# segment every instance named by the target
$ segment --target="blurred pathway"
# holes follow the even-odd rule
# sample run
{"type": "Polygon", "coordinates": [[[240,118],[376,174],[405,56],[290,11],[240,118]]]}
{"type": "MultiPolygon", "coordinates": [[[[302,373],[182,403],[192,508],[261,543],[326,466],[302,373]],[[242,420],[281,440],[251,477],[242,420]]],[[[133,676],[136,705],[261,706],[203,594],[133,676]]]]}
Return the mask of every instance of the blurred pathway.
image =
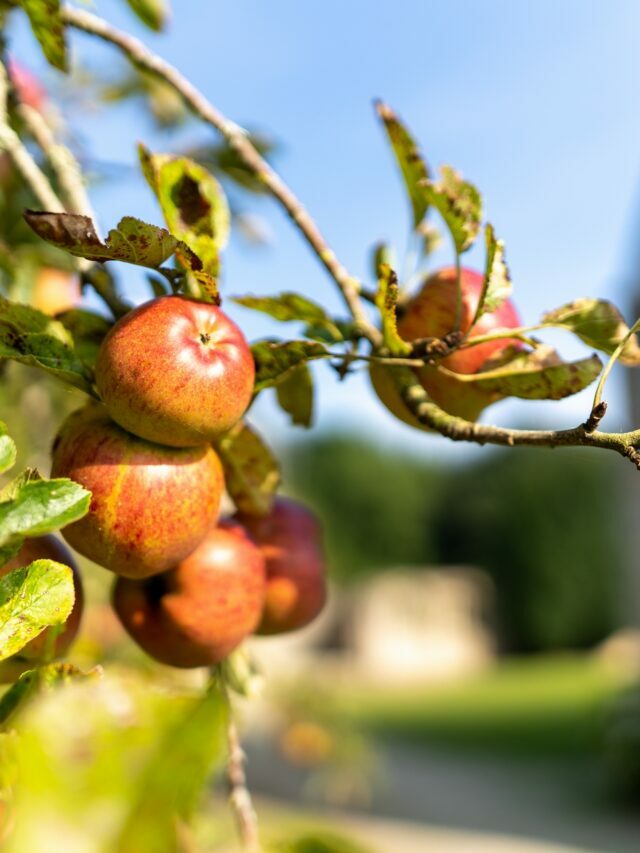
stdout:
{"type": "MultiPolygon", "coordinates": [[[[617,810],[604,802],[596,767],[588,762],[556,762],[465,755],[402,745],[379,747],[381,786],[377,785],[369,814],[374,822],[371,826],[366,811],[349,814],[349,820],[363,831],[381,853],[442,852],[551,853],[559,850],[588,851],[595,853],[638,853],[640,849],[640,816],[617,810]],[[423,824],[411,827],[404,823],[379,823],[383,817],[423,824]]],[[[292,767],[282,759],[273,742],[266,739],[247,743],[250,785],[256,793],[318,809],[323,804],[311,796],[307,772],[292,767]]]]}

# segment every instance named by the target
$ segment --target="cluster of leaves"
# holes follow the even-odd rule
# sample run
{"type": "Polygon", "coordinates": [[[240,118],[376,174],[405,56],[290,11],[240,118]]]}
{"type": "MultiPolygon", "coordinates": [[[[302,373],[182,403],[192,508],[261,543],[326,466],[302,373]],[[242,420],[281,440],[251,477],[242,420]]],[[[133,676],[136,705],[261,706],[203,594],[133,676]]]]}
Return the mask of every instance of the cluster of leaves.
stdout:
{"type": "Polygon", "coordinates": [[[10,851],[44,849],[50,844],[52,827],[69,843],[86,845],[88,839],[106,849],[175,851],[183,848],[209,772],[223,762],[227,702],[215,687],[200,696],[160,690],[141,675],[70,674],[63,664],[24,675],[16,685],[27,691],[38,688],[38,694],[12,721],[12,729],[0,734],[3,773],[0,784],[13,792],[5,807],[11,811],[13,830],[2,848],[10,851]],[[83,725],[77,726],[78,707],[83,708],[83,725]],[[63,681],[67,684],[64,690],[48,689],[63,681]],[[103,809],[103,819],[95,821],[96,809],[103,809]]]}
{"type": "MultiPolygon", "coordinates": [[[[438,210],[451,239],[459,266],[462,257],[474,244],[482,229],[482,199],[477,189],[449,167],[442,167],[440,180],[433,180],[430,170],[411,134],[389,107],[379,102],[376,106],[402,175],[411,207],[414,231],[424,231],[424,222],[431,209],[438,210]]],[[[487,364],[481,372],[467,376],[447,374],[450,380],[469,384],[501,395],[535,399],[559,399],[582,390],[600,374],[602,364],[596,355],[568,364],[551,348],[529,338],[534,345],[529,351],[515,350],[499,365],[487,364]]],[[[629,365],[640,364],[637,338],[626,325],[619,311],[608,301],[593,299],[581,299],[546,313],[532,330],[557,327],[570,331],[591,347],[610,355],[621,348],[620,361],[629,365]]],[[[472,325],[485,313],[495,311],[512,292],[510,273],[505,262],[503,241],[497,239],[493,226],[488,222],[484,227],[486,254],[483,289],[472,325]]],[[[386,345],[393,354],[401,351],[395,331],[395,301],[388,298],[384,272],[380,278],[378,294],[386,345]]],[[[507,339],[524,330],[506,330],[503,337],[507,339]]],[[[462,340],[459,345],[473,345],[473,336],[462,340]]]]}
{"type": "MultiPolygon", "coordinates": [[[[90,493],[72,481],[65,479],[45,480],[34,469],[27,469],[8,483],[0,492],[0,661],[20,652],[22,648],[46,628],[63,624],[70,614],[74,601],[73,575],[70,568],[50,560],[39,560],[24,568],[16,569],[2,574],[1,569],[20,549],[25,538],[43,535],[66,525],[80,518],[89,510],[90,493]]],[[[15,462],[16,448],[4,425],[0,422],[0,474],[9,470],[15,462]]]]}

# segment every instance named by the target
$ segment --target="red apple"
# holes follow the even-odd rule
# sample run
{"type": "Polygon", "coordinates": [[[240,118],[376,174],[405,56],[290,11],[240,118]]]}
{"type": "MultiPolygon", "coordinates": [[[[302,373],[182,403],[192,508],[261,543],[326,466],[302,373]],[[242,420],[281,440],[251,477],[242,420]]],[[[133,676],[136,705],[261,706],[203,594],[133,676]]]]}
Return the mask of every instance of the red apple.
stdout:
{"type": "Polygon", "coordinates": [[[143,581],[118,578],[114,586],[113,603],[116,612],[126,630],[147,654],[162,663],[183,668],[210,666],[223,660],[243,639],[254,631],[260,621],[265,595],[265,563],[262,554],[240,525],[226,522],[211,531],[198,548],[173,570],[143,581]]]}
{"type": "Polygon", "coordinates": [[[263,516],[251,516],[240,513],[235,515],[261,549],[266,561],[267,579],[267,590],[264,611],[257,634],[277,634],[298,629],[310,623],[322,610],[326,600],[325,563],[322,545],[322,534],[320,522],[307,508],[292,500],[277,498],[269,515],[263,516]]]}
{"type": "Polygon", "coordinates": [[[24,671],[45,662],[64,656],[78,633],[83,609],[84,597],[82,583],[78,568],[69,550],[53,534],[26,539],[17,555],[0,568],[0,578],[16,569],[25,567],[37,560],[45,559],[54,561],[70,567],[73,573],[75,600],[71,613],[63,626],[54,626],[43,631],[16,654],[0,663],[0,681],[13,681],[24,671]]]}
{"type": "Polygon", "coordinates": [[[78,552],[118,574],[135,578],[147,577],[171,568],[193,552],[217,521],[224,484],[221,463],[209,445],[192,448],[170,448],[148,442],[129,434],[112,422],[103,406],[91,404],[71,415],[63,425],[53,445],[52,476],[70,478],[92,492],[89,514],[62,530],[64,537],[78,552]]]}
{"type": "Polygon", "coordinates": [[[217,306],[179,296],[165,296],[151,301],[130,312],[113,327],[102,344],[96,366],[96,385],[112,418],[124,428],[145,439],[170,446],[183,447],[197,446],[212,440],[232,427],[242,416],[251,400],[255,369],[251,351],[238,327],[217,306]]]}
{"type": "MultiPolygon", "coordinates": [[[[456,269],[448,266],[429,277],[419,292],[411,299],[398,322],[398,332],[407,341],[430,337],[442,338],[454,329],[457,297],[456,269]]],[[[435,365],[419,368],[415,372],[421,384],[433,400],[442,408],[449,413],[472,421],[476,420],[484,408],[502,397],[457,381],[438,370],[435,365]]],[[[512,302],[507,299],[493,312],[483,314],[470,331],[484,283],[482,274],[463,267],[461,273],[461,289],[462,303],[460,330],[473,336],[485,335],[499,328],[515,328],[522,325],[512,302]]],[[[505,338],[458,350],[437,363],[443,367],[457,374],[474,374],[480,371],[488,359],[497,357],[509,347],[521,346],[517,340],[505,338]]],[[[424,429],[406,406],[396,389],[391,368],[373,364],[370,372],[372,383],[379,397],[392,413],[410,425],[424,429]]]]}

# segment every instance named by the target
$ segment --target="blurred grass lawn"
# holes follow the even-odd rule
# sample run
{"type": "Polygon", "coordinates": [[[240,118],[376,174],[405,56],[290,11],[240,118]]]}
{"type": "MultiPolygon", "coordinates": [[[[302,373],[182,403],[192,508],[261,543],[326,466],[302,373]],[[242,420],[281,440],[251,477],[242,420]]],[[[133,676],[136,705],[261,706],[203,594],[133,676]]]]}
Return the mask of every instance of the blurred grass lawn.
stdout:
{"type": "Polygon", "coordinates": [[[600,747],[610,705],[629,685],[629,679],[619,667],[615,668],[589,656],[556,656],[525,659],[502,663],[490,672],[455,684],[384,688],[346,687],[340,697],[338,710],[350,723],[383,737],[399,737],[410,741],[505,753],[546,754],[596,752],[600,747]]]}

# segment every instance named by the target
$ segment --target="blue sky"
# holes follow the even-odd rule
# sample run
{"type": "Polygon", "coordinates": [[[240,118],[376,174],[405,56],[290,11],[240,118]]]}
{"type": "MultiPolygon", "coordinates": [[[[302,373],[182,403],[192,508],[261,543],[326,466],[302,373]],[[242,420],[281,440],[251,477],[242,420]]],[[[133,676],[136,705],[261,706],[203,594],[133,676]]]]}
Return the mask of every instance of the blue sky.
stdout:
{"type": "MultiPolygon", "coordinates": [[[[271,132],[283,142],[276,166],[318,221],[337,254],[356,275],[367,276],[370,245],[384,237],[404,251],[409,220],[400,181],[371,107],[373,97],[383,97],[400,113],[420,141],[431,166],[450,162],[483,190],[486,214],[505,241],[518,305],[526,322],[534,322],[542,311],[580,295],[612,298],[626,308],[624,288],[640,215],[640,109],[640,53],[637,49],[640,6],[632,0],[510,2],[506,0],[398,0],[374,4],[363,0],[325,0],[321,5],[280,0],[268,3],[246,0],[174,0],[175,16],[167,34],[156,37],[139,28],[123,1],[101,0],[94,8],[114,23],[132,29],[187,74],[230,119],[271,132]]],[[[225,293],[269,293],[296,288],[334,308],[340,306],[331,282],[275,204],[265,198],[253,208],[267,219],[274,241],[269,249],[253,250],[234,238],[226,255],[225,293]]],[[[392,419],[371,395],[364,375],[338,385],[328,367],[318,367],[318,428],[361,425],[370,437],[438,456],[446,449],[444,440],[419,434],[392,419]]],[[[138,138],[157,149],[169,147],[134,105],[90,114],[79,130],[86,147],[100,160],[133,165],[138,138]]],[[[103,226],[128,213],[160,223],[153,199],[133,170],[114,186],[97,186],[92,195],[103,226]]],[[[484,419],[501,423],[571,425],[588,412],[590,393],[560,404],[507,402],[489,410],[484,419]]],[[[113,50],[74,34],[74,53],[92,67],[115,69],[119,62],[113,50]]],[[[277,442],[295,435],[267,398],[255,409],[255,418],[277,442]]],[[[288,331],[239,308],[229,309],[251,337],[288,331]]],[[[30,34],[18,24],[11,47],[33,70],[43,70],[30,34]]],[[[612,404],[606,424],[611,429],[627,427],[624,399],[614,381],[608,398],[612,404]]],[[[567,357],[585,354],[566,337],[556,334],[549,338],[567,357]]],[[[123,280],[138,300],[144,297],[138,274],[123,267],[123,280]]],[[[193,124],[179,138],[193,141],[209,139],[209,131],[193,124]]],[[[446,251],[436,262],[448,262],[446,251]]]]}

